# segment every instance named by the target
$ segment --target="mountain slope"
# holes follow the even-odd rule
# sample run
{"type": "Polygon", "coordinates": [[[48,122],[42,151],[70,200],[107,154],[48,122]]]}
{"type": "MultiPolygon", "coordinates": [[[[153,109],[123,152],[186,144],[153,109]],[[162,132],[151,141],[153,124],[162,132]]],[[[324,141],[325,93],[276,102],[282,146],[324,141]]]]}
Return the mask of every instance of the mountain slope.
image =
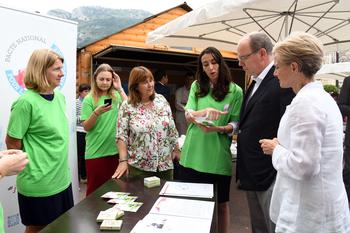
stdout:
{"type": "Polygon", "coordinates": [[[130,26],[142,21],[146,18],[152,15],[151,13],[143,10],[131,9],[114,9],[99,7],[92,7],[83,7],[75,8],[72,13],[59,9],[55,9],[51,10],[46,14],[57,17],[78,22],[78,39],[77,43],[78,49],[82,47],[106,36],[110,35],[130,26]]]}

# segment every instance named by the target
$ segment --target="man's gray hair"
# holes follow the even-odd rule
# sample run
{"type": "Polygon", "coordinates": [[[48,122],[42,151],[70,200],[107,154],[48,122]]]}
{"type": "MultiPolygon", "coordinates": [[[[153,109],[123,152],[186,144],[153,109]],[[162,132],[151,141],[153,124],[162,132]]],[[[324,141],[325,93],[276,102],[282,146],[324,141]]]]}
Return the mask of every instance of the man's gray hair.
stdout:
{"type": "Polygon", "coordinates": [[[271,53],[272,55],[273,45],[273,44],[271,40],[265,33],[261,32],[253,32],[249,34],[250,44],[251,50],[255,52],[262,48],[264,48],[270,56],[271,53]]]}

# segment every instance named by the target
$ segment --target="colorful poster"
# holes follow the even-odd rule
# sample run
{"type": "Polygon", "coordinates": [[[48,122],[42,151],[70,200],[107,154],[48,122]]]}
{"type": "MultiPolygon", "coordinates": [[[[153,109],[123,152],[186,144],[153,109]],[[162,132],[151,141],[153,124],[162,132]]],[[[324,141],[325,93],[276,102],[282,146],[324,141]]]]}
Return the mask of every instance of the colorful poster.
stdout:
{"type": "MultiPolygon", "coordinates": [[[[45,48],[50,48],[64,57],[64,71],[65,75],[59,87],[66,97],[67,107],[66,112],[70,122],[70,138],[69,153],[70,167],[72,174],[72,182],[74,201],[78,201],[78,186],[77,167],[75,123],[76,75],[76,56],[77,34],[77,24],[74,22],[63,20],[40,14],[21,11],[0,6],[0,26],[2,33],[0,40],[0,90],[1,96],[0,107],[1,111],[0,118],[0,150],[6,149],[5,141],[6,131],[10,113],[11,104],[26,90],[23,81],[25,69],[29,57],[34,49],[45,48]]],[[[0,182],[0,198],[4,211],[4,218],[5,232],[23,232],[24,227],[21,223],[18,209],[15,177],[5,177],[0,182]]]]}

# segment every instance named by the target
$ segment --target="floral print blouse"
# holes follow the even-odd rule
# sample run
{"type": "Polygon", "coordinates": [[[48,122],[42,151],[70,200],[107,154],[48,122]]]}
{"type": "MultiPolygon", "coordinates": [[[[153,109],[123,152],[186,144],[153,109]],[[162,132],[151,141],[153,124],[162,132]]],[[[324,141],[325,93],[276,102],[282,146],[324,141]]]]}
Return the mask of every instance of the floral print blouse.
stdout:
{"type": "Polygon", "coordinates": [[[127,144],[128,160],[129,165],[145,171],[150,171],[154,172],[159,171],[163,171],[173,169],[172,152],[177,142],[178,135],[169,105],[165,98],[161,95],[155,93],[155,98],[148,107],[140,103],[135,106],[131,105],[127,100],[123,102],[119,110],[117,129],[117,140],[121,139],[127,144]]]}

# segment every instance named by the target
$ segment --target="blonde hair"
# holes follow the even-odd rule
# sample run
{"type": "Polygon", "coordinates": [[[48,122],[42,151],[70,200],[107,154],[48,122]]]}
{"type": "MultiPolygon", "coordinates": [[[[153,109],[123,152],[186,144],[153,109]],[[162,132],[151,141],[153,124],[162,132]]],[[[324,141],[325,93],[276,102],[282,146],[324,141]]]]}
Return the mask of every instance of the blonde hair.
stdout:
{"type": "Polygon", "coordinates": [[[47,69],[53,65],[58,59],[64,62],[64,60],[61,56],[49,49],[38,49],[33,51],[28,62],[25,73],[24,82],[27,89],[30,89],[38,93],[47,91],[51,87],[47,79],[46,75],[47,69]]]}
{"type": "MultiPolygon", "coordinates": [[[[91,92],[90,92],[93,98],[94,102],[94,104],[97,104],[98,101],[101,96],[101,90],[98,88],[96,80],[98,75],[102,72],[104,72],[106,71],[111,73],[114,80],[115,76],[115,74],[113,68],[109,65],[104,63],[100,65],[99,65],[95,71],[93,75],[93,78],[91,84],[91,92]]],[[[114,100],[115,98],[115,92],[113,84],[113,80],[110,87],[107,92],[107,95],[114,100]]]]}
{"type": "Polygon", "coordinates": [[[314,36],[304,32],[295,32],[288,37],[284,40],[276,44],[273,50],[274,54],[277,54],[281,60],[281,62],[288,65],[295,61],[299,66],[299,71],[303,73],[307,78],[312,78],[321,67],[323,62],[323,55],[324,57],[323,47],[322,43],[314,36]]]}
{"type": "MultiPolygon", "coordinates": [[[[152,73],[150,70],[143,66],[139,66],[133,68],[130,73],[129,79],[128,90],[128,102],[134,106],[141,102],[141,94],[138,89],[138,85],[142,82],[143,82],[150,78],[154,82],[154,78],[152,73]]],[[[150,97],[150,100],[154,100],[155,96],[155,95],[154,91],[153,93],[150,97]]]]}

